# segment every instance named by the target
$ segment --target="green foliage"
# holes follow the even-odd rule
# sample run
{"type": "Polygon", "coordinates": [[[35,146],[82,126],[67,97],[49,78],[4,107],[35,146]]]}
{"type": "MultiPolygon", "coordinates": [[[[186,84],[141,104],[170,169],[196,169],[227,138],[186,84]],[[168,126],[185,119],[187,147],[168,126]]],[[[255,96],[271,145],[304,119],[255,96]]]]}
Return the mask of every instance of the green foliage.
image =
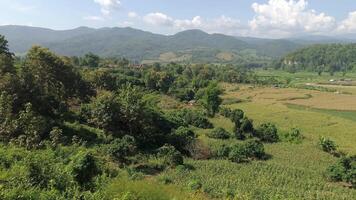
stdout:
{"type": "Polygon", "coordinates": [[[270,123],[264,123],[266,124],[261,124],[256,131],[255,135],[264,142],[268,142],[271,143],[279,141],[278,131],[275,125],[270,123]]]}
{"type": "Polygon", "coordinates": [[[304,138],[302,134],[301,133],[300,129],[296,128],[292,128],[290,131],[283,135],[283,140],[291,143],[297,143],[297,144],[301,143],[304,138]]]}
{"type": "Polygon", "coordinates": [[[186,152],[188,149],[189,145],[193,143],[195,140],[197,136],[196,135],[192,130],[186,127],[182,127],[182,126],[180,127],[174,131],[173,132],[170,136],[169,140],[172,145],[179,150],[183,152],[186,152]]]}
{"type": "Polygon", "coordinates": [[[197,180],[198,179],[195,179],[191,180],[188,184],[189,189],[190,189],[194,191],[198,190],[202,188],[202,184],[201,181],[197,180]]]}
{"type": "Polygon", "coordinates": [[[63,142],[63,130],[57,127],[53,127],[49,135],[50,137],[52,147],[56,147],[63,142]]]}
{"type": "Polygon", "coordinates": [[[82,186],[90,185],[92,182],[93,178],[100,174],[101,172],[97,162],[95,158],[91,153],[83,151],[79,152],[78,153],[78,154],[71,159],[71,163],[69,165],[69,171],[77,183],[82,186]]]}
{"type": "Polygon", "coordinates": [[[242,162],[246,162],[250,160],[251,159],[260,159],[264,158],[265,155],[264,148],[263,144],[260,141],[256,140],[250,140],[243,143],[244,144],[239,144],[233,145],[230,149],[229,155],[228,157],[231,161],[239,163],[242,162]]]}
{"type": "Polygon", "coordinates": [[[222,91],[215,83],[211,83],[205,90],[204,94],[201,100],[202,104],[207,111],[208,115],[208,116],[212,117],[218,112],[220,105],[222,102],[222,100],[219,95],[223,94],[222,93],[222,91]]]}
{"type": "Polygon", "coordinates": [[[333,76],[334,72],[341,71],[345,73],[353,69],[355,65],[356,61],[355,55],[356,51],[356,44],[323,44],[321,45],[315,45],[301,49],[289,54],[282,58],[279,65],[281,68],[292,72],[305,70],[317,72],[320,76],[322,72],[328,72],[333,76]]]}
{"type": "Polygon", "coordinates": [[[109,144],[108,151],[109,155],[110,155],[115,159],[120,162],[125,163],[127,162],[127,157],[132,156],[136,154],[137,150],[135,139],[131,136],[124,136],[124,137],[120,139],[116,139],[109,144]]]}
{"type": "Polygon", "coordinates": [[[236,138],[242,140],[253,136],[255,130],[254,129],[253,121],[250,119],[246,117],[241,118],[243,119],[239,119],[239,118],[235,121],[234,132],[236,138]]]}
{"type": "Polygon", "coordinates": [[[16,139],[16,143],[29,149],[39,147],[42,140],[46,135],[48,128],[48,123],[44,118],[33,111],[32,107],[33,106],[29,103],[25,105],[25,109],[26,110],[20,111],[18,119],[16,121],[17,133],[18,137],[15,136],[14,139],[16,139]]]}
{"type": "Polygon", "coordinates": [[[172,121],[176,123],[177,125],[182,126],[189,126],[189,125],[197,127],[206,129],[208,128],[212,128],[213,126],[209,121],[204,115],[203,113],[197,110],[185,109],[182,109],[174,111],[168,113],[167,117],[172,121]]]}
{"type": "Polygon", "coordinates": [[[328,178],[332,181],[339,182],[344,182],[350,184],[351,187],[356,188],[356,156],[352,156],[348,157],[342,157],[334,164],[330,166],[327,170],[326,174],[328,178]]]}
{"type": "Polygon", "coordinates": [[[337,146],[334,141],[328,138],[322,137],[319,140],[319,145],[322,150],[326,152],[331,153],[331,154],[336,153],[337,147],[337,146]]]}
{"type": "Polygon", "coordinates": [[[99,66],[100,57],[92,53],[89,53],[85,55],[82,61],[81,65],[86,66],[93,68],[95,68],[99,66]]]}
{"type": "Polygon", "coordinates": [[[216,139],[226,139],[230,138],[230,133],[228,132],[224,129],[220,127],[219,127],[217,128],[216,128],[210,132],[208,133],[207,134],[208,137],[216,139]]]}
{"type": "Polygon", "coordinates": [[[174,167],[181,165],[184,163],[183,157],[180,152],[175,149],[174,146],[173,146],[166,144],[159,149],[158,154],[159,157],[163,158],[163,164],[167,166],[174,167]]]}

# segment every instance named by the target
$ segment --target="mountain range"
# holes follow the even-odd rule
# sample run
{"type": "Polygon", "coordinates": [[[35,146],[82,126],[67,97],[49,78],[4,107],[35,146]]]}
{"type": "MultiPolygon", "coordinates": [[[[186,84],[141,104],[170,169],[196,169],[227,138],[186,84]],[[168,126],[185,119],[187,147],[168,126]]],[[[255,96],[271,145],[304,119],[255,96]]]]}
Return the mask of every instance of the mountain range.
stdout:
{"type": "Polygon", "coordinates": [[[85,27],[81,27],[69,30],[55,30],[43,28],[24,26],[6,25],[8,26],[0,26],[0,34],[5,36],[9,42],[9,46],[12,51],[19,55],[23,55],[32,45],[39,45],[47,47],[52,50],[61,55],[72,56],[81,56],[89,52],[102,56],[109,57],[125,57],[132,60],[151,62],[160,61],[178,61],[205,62],[231,61],[248,59],[273,58],[282,56],[304,46],[317,43],[334,43],[351,42],[353,39],[344,39],[316,36],[281,39],[266,39],[247,37],[237,37],[220,34],[209,34],[199,30],[188,30],[172,35],[166,35],[156,34],[132,28],[103,28],[97,29],[85,27]]]}

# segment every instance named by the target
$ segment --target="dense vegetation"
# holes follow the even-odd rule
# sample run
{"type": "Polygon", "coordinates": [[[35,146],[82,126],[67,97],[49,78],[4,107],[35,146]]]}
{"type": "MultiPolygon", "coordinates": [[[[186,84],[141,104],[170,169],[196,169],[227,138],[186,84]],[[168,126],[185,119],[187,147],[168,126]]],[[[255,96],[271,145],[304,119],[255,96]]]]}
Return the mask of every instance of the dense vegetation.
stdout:
{"type": "Polygon", "coordinates": [[[355,69],[356,65],[356,44],[325,44],[321,45],[315,45],[301,49],[287,55],[281,59],[280,63],[274,66],[291,72],[302,71],[310,71],[317,72],[320,74],[323,72],[328,72],[332,74],[340,71],[345,73],[355,69]]]}

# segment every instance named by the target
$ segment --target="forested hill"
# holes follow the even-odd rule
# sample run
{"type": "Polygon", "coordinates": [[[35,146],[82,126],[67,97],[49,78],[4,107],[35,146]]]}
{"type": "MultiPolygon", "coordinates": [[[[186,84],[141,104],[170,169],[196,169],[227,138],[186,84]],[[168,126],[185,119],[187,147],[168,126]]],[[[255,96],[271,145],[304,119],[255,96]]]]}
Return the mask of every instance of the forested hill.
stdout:
{"type": "Polygon", "coordinates": [[[278,66],[289,71],[299,71],[304,70],[322,72],[328,72],[332,73],[338,71],[343,71],[345,72],[356,68],[356,42],[351,44],[322,44],[310,46],[296,51],[287,55],[281,59],[278,66]]]}
{"type": "Polygon", "coordinates": [[[199,30],[190,30],[181,32],[174,35],[161,35],[131,28],[103,28],[97,29],[82,27],[70,30],[58,31],[49,29],[23,26],[0,26],[0,35],[4,35],[9,41],[10,50],[18,54],[22,54],[28,50],[32,45],[36,44],[47,47],[60,54],[70,56],[80,56],[89,52],[106,57],[112,56],[119,57],[125,57],[131,60],[136,60],[141,61],[146,60],[150,61],[177,62],[181,61],[198,62],[208,62],[237,61],[246,60],[248,61],[281,56],[288,52],[295,50],[302,46],[292,41],[282,40],[272,40],[253,38],[236,37],[219,34],[209,34],[199,30]]]}

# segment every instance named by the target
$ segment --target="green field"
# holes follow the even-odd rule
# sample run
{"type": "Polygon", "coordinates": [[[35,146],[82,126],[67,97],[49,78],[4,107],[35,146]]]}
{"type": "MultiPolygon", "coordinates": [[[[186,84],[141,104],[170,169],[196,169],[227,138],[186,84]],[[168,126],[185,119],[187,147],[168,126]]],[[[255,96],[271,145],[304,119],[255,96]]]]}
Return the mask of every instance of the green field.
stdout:
{"type": "MultiPolygon", "coordinates": [[[[195,179],[202,183],[202,191],[208,194],[211,198],[242,199],[352,199],[356,197],[356,191],[345,187],[341,184],[328,182],[324,174],[327,167],[337,160],[334,157],[320,150],[317,144],[320,137],[324,136],[333,139],[342,151],[355,155],[356,128],[355,111],[324,110],[296,105],[286,104],[278,99],[265,98],[267,99],[253,97],[247,102],[232,104],[227,107],[242,109],[256,124],[271,122],[277,125],[281,134],[295,127],[300,128],[305,138],[301,144],[292,144],[285,142],[265,145],[266,151],[272,157],[266,161],[256,161],[246,164],[237,164],[223,160],[202,160],[198,161],[190,159],[186,161],[195,168],[190,171],[183,171],[169,170],[160,175],[172,179],[174,183],[186,187],[195,179]]],[[[238,142],[233,139],[225,141],[221,140],[210,139],[204,136],[209,130],[197,129],[200,139],[211,147],[221,144],[229,144],[238,142]]],[[[231,132],[233,125],[230,120],[221,116],[210,119],[216,127],[222,127],[231,132]]],[[[244,89],[233,93],[237,98],[241,98],[238,94],[242,94],[244,89]]],[[[232,98],[228,88],[225,96],[232,98]]],[[[281,95],[286,93],[280,89],[281,95]]]]}

